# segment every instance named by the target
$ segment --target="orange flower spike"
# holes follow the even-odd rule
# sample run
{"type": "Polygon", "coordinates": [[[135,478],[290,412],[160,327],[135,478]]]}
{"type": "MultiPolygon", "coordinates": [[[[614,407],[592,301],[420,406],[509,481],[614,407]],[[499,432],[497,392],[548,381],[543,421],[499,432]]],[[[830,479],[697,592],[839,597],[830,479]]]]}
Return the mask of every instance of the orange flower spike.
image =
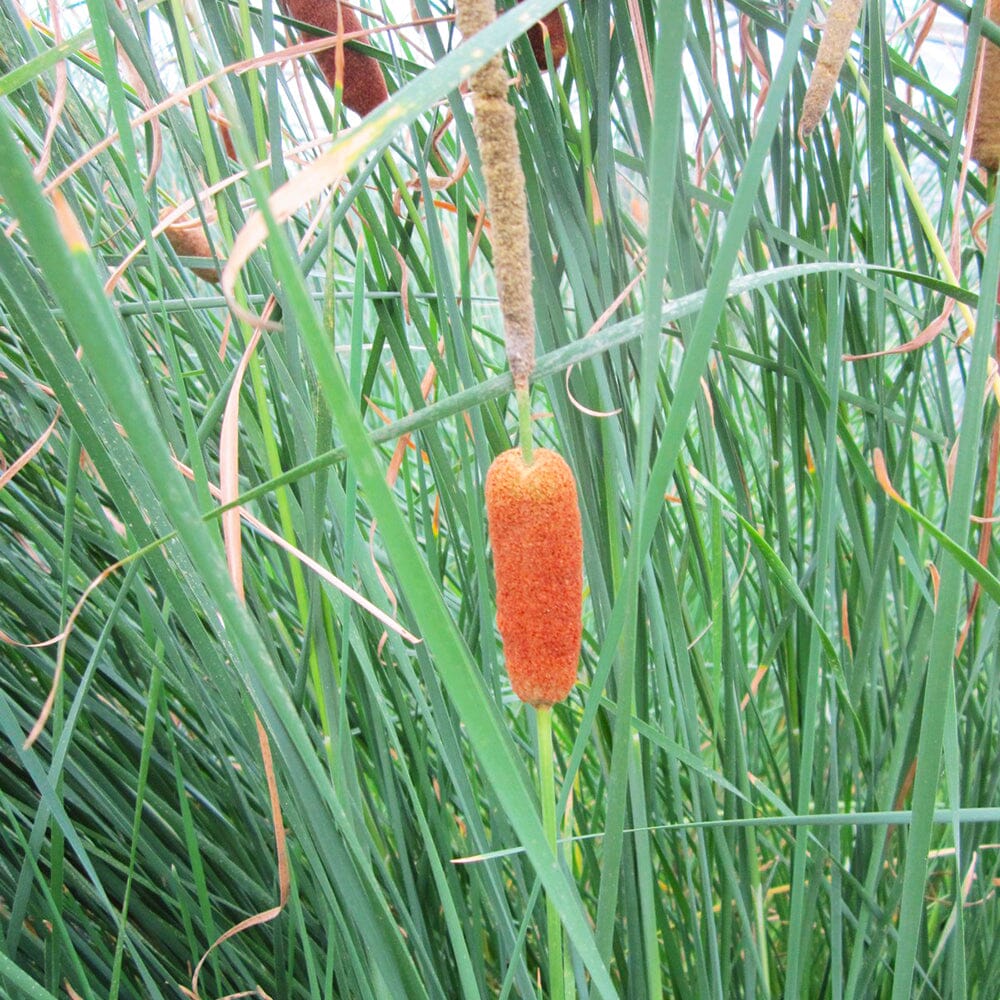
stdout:
{"type": "MultiPolygon", "coordinates": [[[[343,45],[343,105],[362,116],[366,115],[389,97],[383,72],[378,60],[343,45]]],[[[287,0],[288,13],[296,20],[324,29],[334,35],[339,31],[338,12],[339,7],[344,35],[363,31],[355,9],[335,0],[287,0]]],[[[331,89],[336,85],[337,47],[317,51],[315,58],[331,89]]],[[[352,40],[368,43],[367,32],[352,40]]],[[[314,40],[320,36],[303,33],[303,40],[314,40]]]]}
{"type": "Polygon", "coordinates": [[[544,72],[548,69],[542,25],[548,30],[553,61],[553,67],[557,68],[560,64],[567,51],[567,45],[564,26],[559,7],[544,17],[541,21],[529,28],[527,34],[539,69],[544,72]]]}
{"type": "Polygon", "coordinates": [[[514,692],[522,700],[536,706],[548,706],[567,697],[575,682],[582,638],[582,534],[575,479],[566,461],[556,453],[545,448],[534,449],[532,463],[526,466],[520,447],[501,453],[491,465],[486,477],[485,494],[489,533],[493,551],[497,596],[497,622],[503,641],[506,664],[514,692]]]}

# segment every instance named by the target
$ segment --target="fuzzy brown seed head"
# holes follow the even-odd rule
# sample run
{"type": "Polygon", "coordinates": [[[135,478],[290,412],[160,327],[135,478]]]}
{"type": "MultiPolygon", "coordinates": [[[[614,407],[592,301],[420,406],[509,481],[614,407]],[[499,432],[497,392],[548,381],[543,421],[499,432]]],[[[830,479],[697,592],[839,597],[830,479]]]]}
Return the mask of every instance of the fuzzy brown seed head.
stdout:
{"type": "MultiPolygon", "coordinates": [[[[475,115],[473,124],[481,159],[491,226],[491,239],[498,297],[503,320],[506,352],[516,390],[527,388],[535,364],[534,346],[535,333],[529,227],[524,174],[521,166],[514,110],[507,100],[509,79],[499,54],[488,61],[471,79],[475,115]]],[[[494,0],[463,0],[456,8],[458,26],[464,37],[469,38],[492,22],[496,16],[494,0]]]]}
{"type": "Polygon", "coordinates": [[[532,463],[526,466],[520,448],[503,451],[492,464],[486,478],[485,492],[488,526],[493,553],[497,595],[497,624],[503,639],[505,659],[513,690],[520,699],[536,706],[550,705],[565,698],[575,683],[582,638],[582,531],[574,477],[567,463],[555,452],[542,448],[534,450],[532,463]]]}
{"type": "Polygon", "coordinates": [[[527,34],[538,68],[543,72],[548,69],[548,63],[546,57],[543,26],[548,31],[553,61],[553,68],[558,67],[567,50],[566,37],[560,7],[549,13],[538,23],[529,28],[527,34]]]}
{"type": "MultiPolygon", "coordinates": [[[[978,99],[973,110],[974,118],[972,133],[970,155],[982,167],[994,171],[1000,168],[1000,48],[984,37],[980,43],[979,63],[977,67],[978,87],[978,99]]],[[[992,21],[1000,23],[1000,0],[987,0],[985,15],[992,21]]]]}
{"type": "MultiPolygon", "coordinates": [[[[360,53],[345,45],[343,49],[343,104],[363,117],[389,97],[381,65],[375,58],[360,53]]],[[[341,29],[338,23],[338,7],[344,34],[361,31],[361,23],[354,9],[336,0],[286,0],[287,11],[295,20],[314,25],[335,35],[341,29]]],[[[331,89],[335,89],[337,76],[337,47],[332,47],[316,53],[316,60],[331,89]]],[[[365,33],[353,39],[367,44],[369,36],[365,33]]],[[[303,33],[303,40],[313,40],[319,36],[303,33]]]]}
{"type": "MultiPolygon", "coordinates": [[[[185,216],[165,228],[164,233],[178,257],[194,257],[211,258],[213,254],[205,231],[200,221],[185,216]]],[[[219,270],[215,267],[208,268],[192,267],[193,273],[209,283],[218,284],[220,280],[219,270]]],[[[168,208],[161,212],[161,216],[172,210],[168,208]]]]}
{"type": "Polygon", "coordinates": [[[804,143],[820,122],[831,100],[848,52],[853,34],[857,27],[864,0],[833,0],[828,11],[819,46],[815,63],[803,101],[798,131],[799,141],[804,143]]]}

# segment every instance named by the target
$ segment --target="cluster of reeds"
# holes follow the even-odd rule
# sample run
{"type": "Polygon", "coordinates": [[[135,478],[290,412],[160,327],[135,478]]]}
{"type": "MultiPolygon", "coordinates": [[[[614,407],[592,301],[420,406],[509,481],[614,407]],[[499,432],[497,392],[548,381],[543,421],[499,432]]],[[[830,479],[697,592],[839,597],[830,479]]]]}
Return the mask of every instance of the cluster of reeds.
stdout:
{"type": "MultiPolygon", "coordinates": [[[[220,307],[213,271],[273,176],[248,154],[282,155],[311,124],[286,81],[268,6],[202,0],[152,6],[93,0],[0,20],[0,794],[0,896],[4,918],[0,997],[361,997],[559,997],[561,935],[581,996],[987,996],[999,973],[1000,616],[995,296],[1000,266],[994,164],[955,95],[990,91],[975,52],[996,50],[985,2],[931,6],[899,28],[871,2],[825,114],[803,150],[788,112],[828,3],[694,5],[681,33],[669,5],[580,1],[559,11],[570,44],[558,79],[539,78],[525,37],[504,57],[531,225],[533,284],[539,360],[520,441],[491,333],[501,330],[490,263],[506,237],[489,211],[472,129],[457,124],[462,54],[416,71],[421,54],[459,47],[447,4],[415,4],[445,17],[392,38],[411,88],[380,124],[333,140],[357,182],[298,207],[240,275],[240,300],[257,312],[275,295],[284,332],[258,338],[220,307]],[[181,254],[181,274],[136,249],[155,184],[198,206],[155,242],[181,254]],[[243,602],[236,599],[215,497],[224,480],[243,511],[243,602]],[[253,715],[267,725],[289,834],[283,882],[253,715]],[[932,38],[959,13],[971,26],[957,85],[931,64],[932,38]],[[286,897],[271,923],[228,938],[192,973],[220,932],[286,897]],[[193,88],[215,73],[220,133],[217,149],[193,88]],[[984,237],[940,266],[932,238],[954,228],[984,237]],[[959,303],[933,338],[905,347],[952,295],[959,303]],[[24,746],[48,690],[55,695],[45,729],[24,746]],[[983,166],[962,187],[956,165],[969,150],[983,166]],[[226,118],[243,162],[221,161],[226,118]],[[148,96],[116,69],[127,51],[148,96]],[[53,205],[71,208],[77,226],[52,226],[53,205]],[[227,329],[248,362],[216,350],[227,329]],[[579,521],[586,528],[586,590],[580,568],[579,521]],[[565,859],[547,848],[556,815],[565,859]],[[407,175],[434,197],[410,198],[407,175]],[[227,75],[224,63],[269,64],[227,75]],[[130,280],[108,282],[127,257],[130,280]]],[[[471,64],[540,19],[506,0],[506,24],[462,46],[471,64]]],[[[549,68],[559,52],[540,29],[549,68]]]]}

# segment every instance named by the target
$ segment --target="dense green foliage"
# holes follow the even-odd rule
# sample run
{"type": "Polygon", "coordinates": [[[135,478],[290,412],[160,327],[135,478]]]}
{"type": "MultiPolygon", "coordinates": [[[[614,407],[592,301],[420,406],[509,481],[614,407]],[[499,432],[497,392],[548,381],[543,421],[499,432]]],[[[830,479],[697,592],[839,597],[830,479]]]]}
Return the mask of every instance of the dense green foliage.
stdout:
{"type": "Polygon", "coordinates": [[[442,0],[413,0],[427,26],[371,34],[391,92],[359,146],[311,57],[219,70],[286,45],[292,31],[274,3],[92,1],[54,17],[0,0],[0,455],[28,459],[0,488],[0,993],[14,997],[161,998],[181,996],[200,958],[224,930],[279,903],[279,863],[255,714],[268,730],[287,841],[290,887],[282,913],[219,944],[197,982],[201,998],[253,991],[278,999],[544,996],[546,895],[561,914],[579,997],[993,997],[1000,972],[1000,579],[992,538],[1000,444],[994,314],[1000,267],[1000,227],[981,220],[996,195],[993,179],[962,171],[963,131],[983,13],[955,0],[935,18],[970,29],[954,52],[955,86],[923,62],[921,27],[881,0],[870,0],[831,108],[806,149],[796,142],[797,113],[817,46],[809,5],[569,0],[570,52],[555,74],[540,74],[522,29],[553,5],[529,0],[462,53],[442,0]],[[581,683],[552,716],[566,865],[552,864],[534,786],[534,715],[511,696],[499,648],[482,493],[485,470],[516,429],[491,274],[491,238],[462,78],[506,45],[531,218],[538,343],[535,441],[566,456],[581,487],[586,585],[581,683]],[[163,208],[201,194],[212,245],[222,261],[260,203],[287,182],[296,197],[237,276],[238,299],[257,313],[273,293],[279,329],[265,331],[244,372],[237,366],[254,330],[152,230],[163,208]],[[244,508],[264,526],[242,528],[243,601],[230,580],[215,488],[236,459],[244,508]],[[295,547],[420,637],[401,636],[273,539],[295,547]],[[320,146],[335,194],[295,184],[320,146]],[[58,676],[53,712],[30,750],[23,744],[58,676]],[[845,360],[909,343],[957,302],[924,343],[906,351],[845,360]],[[222,437],[223,413],[235,385],[235,437],[222,437]],[[218,118],[228,118],[239,159],[227,157],[218,118]]]}

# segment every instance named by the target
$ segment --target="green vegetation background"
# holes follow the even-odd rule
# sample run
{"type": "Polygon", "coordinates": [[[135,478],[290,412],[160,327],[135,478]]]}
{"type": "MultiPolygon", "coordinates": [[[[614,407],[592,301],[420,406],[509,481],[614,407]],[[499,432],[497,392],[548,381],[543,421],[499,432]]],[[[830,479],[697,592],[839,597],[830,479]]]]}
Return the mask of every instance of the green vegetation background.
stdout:
{"type": "Polygon", "coordinates": [[[569,0],[570,54],[555,74],[539,74],[522,30],[553,3],[529,0],[460,52],[444,3],[414,0],[426,27],[371,35],[393,97],[354,138],[312,59],[220,69],[284,47],[291,29],[272,3],[90,1],[54,16],[0,1],[0,448],[7,467],[0,498],[0,993],[14,997],[169,998],[191,989],[194,966],[223,931],[279,903],[279,866],[255,715],[268,730],[287,841],[289,892],[282,913],[219,944],[198,978],[201,997],[522,997],[546,994],[544,896],[562,915],[579,997],[994,997],[999,974],[1000,583],[992,537],[1000,435],[994,317],[1000,265],[1000,228],[982,219],[996,197],[992,178],[962,171],[963,127],[973,76],[983,13],[954,0],[898,30],[899,9],[871,0],[828,114],[806,149],[796,141],[796,117],[818,38],[810,5],[569,0]],[[535,440],[566,455],[579,480],[585,539],[585,634],[578,689],[553,715],[566,865],[552,862],[533,786],[533,716],[509,694],[497,635],[482,496],[484,471],[516,427],[503,357],[477,155],[460,83],[476,64],[507,46],[531,219],[539,359],[535,440]],[[273,293],[279,322],[238,372],[252,329],[152,231],[163,208],[215,187],[201,206],[220,260],[264,199],[288,181],[291,203],[237,276],[240,301],[256,313],[273,293]],[[213,489],[236,457],[243,505],[271,534],[243,525],[244,602],[231,585],[213,489]],[[922,62],[921,30],[930,17],[969,25],[954,91],[922,62]],[[277,535],[420,637],[402,637],[273,540],[277,535]],[[23,746],[59,670],[53,712],[30,750],[23,746]],[[339,132],[307,185],[308,140],[339,132]],[[234,384],[239,435],[223,443],[222,416],[234,384]],[[922,347],[849,361],[910,342],[952,306],[922,347]],[[217,118],[229,119],[238,159],[227,157],[217,118]],[[138,248],[110,293],[107,277],[138,248]]]}

